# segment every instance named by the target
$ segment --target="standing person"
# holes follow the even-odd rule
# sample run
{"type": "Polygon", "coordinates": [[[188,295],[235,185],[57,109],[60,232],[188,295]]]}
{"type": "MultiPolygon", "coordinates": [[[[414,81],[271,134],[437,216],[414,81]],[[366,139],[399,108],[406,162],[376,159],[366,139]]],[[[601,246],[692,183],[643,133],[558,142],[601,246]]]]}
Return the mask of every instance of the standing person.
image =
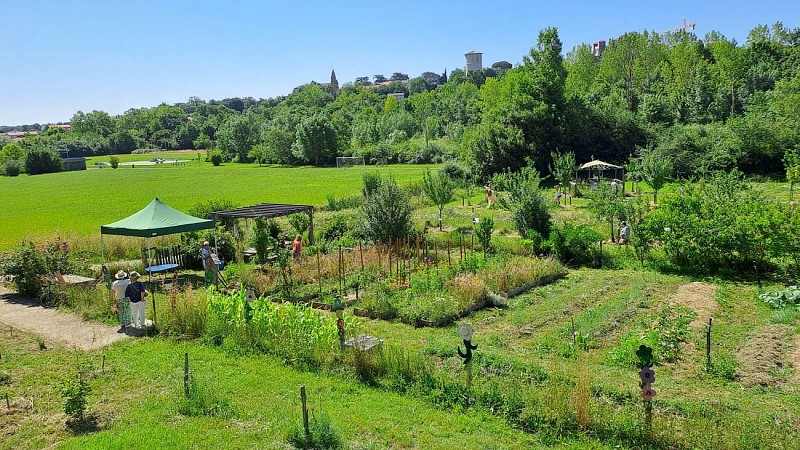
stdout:
{"type": "Polygon", "coordinates": [[[215,283],[216,279],[216,265],[214,261],[209,242],[204,240],[203,246],[200,252],[201,259],[203,263],[203,268],[205,272],[205,279],[207,283],[215,283]]]}
{"type": "Polygon", "coordinates": [[[627,245],[629,241],[630,235],[630,227],[625,221],[621,221],[621,226],[619,230],[619,239],[618,243],[627,245]]]}
{"type": "Polygon", "coordinates": [[[126,289],[130,282],[128,275],[125,271],[120,270],[114,275],[115,281],[111,284],[112,302],[112,312],[117,313],[121,328],[125,328],[131,326],[131,308],[129,300],[126,296],[126,289]]]}
{"type": "Polygon", "coordinates": [[[495,201],[495,195],[491,182],[489,182],[484,186],[487,192],[487,198],[488,208],[490,209],[492,208],[495,201]]]}
{"type": "Polygon", "coordinates": [[[138,272],[132,271],[130,274],[130,284],[127,285],[125,289],[125,295],[130,301],[130,305],[132,316],[132,323],[134,328],[141,329],[145,328],[146,324],[145,313],[147,298],[149,294],[143,283],[139,281],[140,276],[138,272]]]}
{"type": "Polygon", "coordinates": [[[292,250],[294,261],[298,262],[299,264],[300,260],[301,253],[302,247],[302,235],[298,233],[295,239],[292,244],[292,250]]]}

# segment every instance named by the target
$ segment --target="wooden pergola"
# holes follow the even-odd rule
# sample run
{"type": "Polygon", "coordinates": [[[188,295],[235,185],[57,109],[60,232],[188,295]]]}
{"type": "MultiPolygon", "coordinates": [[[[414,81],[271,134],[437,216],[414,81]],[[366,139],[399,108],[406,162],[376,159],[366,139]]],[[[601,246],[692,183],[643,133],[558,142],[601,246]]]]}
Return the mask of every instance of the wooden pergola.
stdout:
{"type": "Polygon", "coordinates": [[[309,244],[314,245],[313,207],[308,205],[263,203],[257,205],[244,207],[221,211],[216,211],[211,213],[211,217],[215,219],[220,218],[247,219],[251,218],[256,219],[260,218],[267,219],[291,215],[297,213],[307,213],[309,217],[309,227],[308,232],[309,244]]]}

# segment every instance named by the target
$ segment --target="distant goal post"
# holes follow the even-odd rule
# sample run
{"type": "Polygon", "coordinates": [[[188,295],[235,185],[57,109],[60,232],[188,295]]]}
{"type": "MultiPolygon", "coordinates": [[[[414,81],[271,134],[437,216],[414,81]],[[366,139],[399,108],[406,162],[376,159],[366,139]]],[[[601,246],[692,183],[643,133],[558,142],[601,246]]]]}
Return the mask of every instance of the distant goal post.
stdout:
{"type": "Polygon", "coordinates": [[[365,166],[365,160],[363,156],[351,156],[349,157],[337,157],[336,160],[337,168],[340,168],[356,166],[365,166]]]}

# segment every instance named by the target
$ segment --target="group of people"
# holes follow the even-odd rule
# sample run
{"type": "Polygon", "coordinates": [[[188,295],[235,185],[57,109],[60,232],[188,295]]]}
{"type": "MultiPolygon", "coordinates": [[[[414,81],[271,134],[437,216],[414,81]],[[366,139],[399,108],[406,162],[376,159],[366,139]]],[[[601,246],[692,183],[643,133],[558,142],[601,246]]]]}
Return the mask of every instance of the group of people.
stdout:
{"type": "Polygon", "coordinates": [[[134,270],[127,274],[124,270],[120,270],[114,276],[115,280],[111,286],[111,290],[113,297],[112,311],[118,315],[120,326],[124,329],[130,327],[137,329],[144,329],[146,326],[146,305],[149,294],[143,282],[139,281],[140,274],[134,270]]]}

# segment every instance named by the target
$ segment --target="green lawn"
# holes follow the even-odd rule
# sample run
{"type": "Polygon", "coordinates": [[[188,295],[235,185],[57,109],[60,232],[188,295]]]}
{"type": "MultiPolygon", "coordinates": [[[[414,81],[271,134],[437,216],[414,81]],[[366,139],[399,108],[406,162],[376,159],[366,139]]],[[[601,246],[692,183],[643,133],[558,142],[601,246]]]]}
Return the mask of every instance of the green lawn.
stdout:
{"type": "MultiPolygon", "coordinates": [[[[304,167],[292,168],[259,167],[251,164],[227,164],[217,167],[195,159],[183,166],[168,164],[145,166],[96,169],[32,176],[0,177],[2,212],[0,216],[0,251],[11,248],[24,238],[99,236],[99,227],[126,217],[144,207],[155,197],[180,210],[186,211],[197,204],[212,199],[229,200],[241,206],[267,202],[324,205],[328,195],[341,196],[359,194],[364,172],[376,171],[384,175],[390,174],[401,184],[419,181],[426,166],[409,165],[354,167],[345,169],[304,167]]],[[[148,160],[161,154],[125,155],[124,160],[148,160]]]]}
{"type": "Polygon", "coordinates": [[[405,448],[445,449],[522,449],[540,447],[536,436],[525,433],[485,410],[452,411],[439,409],[423,400],[366,387],[350,377],[327,372],[302,372],[283,366],[281,362],[266,357],[230,355],[221,350],[196,344],[146,338],[124,341],[100,352],[88,354],[55,347],[38,352],[34,338],[15,331],[13,338],[5,328],[0,336],[0,370],[10,374],[9,385],[0,384],[0,397],[4,398],[0,417],[0,449],[66,448],[70,449],[255,448],[288,448],[285,438],[290,427],[301,418],[300,387],[306,385],[311,413],[326,412],[341,431],[350,448],[360,449],[405,448]],[[64,427],[63,400],[58,391],[61,379],[74,374],[77,360],[91,368],[89,410],[100,417],[101,431],[77,436],[64,427]],[[191,368],[199,382],[230,402],[232,413],[231,418],[187,417],[177,411],[183,388],[183,360],[185,351],[190,354],[191,368]],[[7,392],[12,408],[7,410],[4,399],[7,392]],[[104,355],[105,369],[101,368],[104,355]]]}

